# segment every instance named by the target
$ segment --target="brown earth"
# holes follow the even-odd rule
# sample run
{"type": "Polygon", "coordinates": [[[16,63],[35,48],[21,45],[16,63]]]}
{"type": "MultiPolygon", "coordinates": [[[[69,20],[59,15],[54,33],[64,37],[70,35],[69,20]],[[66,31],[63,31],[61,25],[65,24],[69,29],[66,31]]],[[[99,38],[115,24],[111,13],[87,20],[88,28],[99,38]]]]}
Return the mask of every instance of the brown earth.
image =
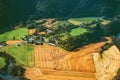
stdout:
{"type": "Polygon", "coordinates": [[[32,80],[43,80],[43,76],[39,68],[25,68],[26,70],[24,76],[29,79],[32,80]]]}
{"type": "Polygon", "coordinates": [[[42,35],[45,35],[47,33],[45,32],[40,32],[36,34],[42,35]]]}
{"type": "Polygon", "coordinates": [[[94,73],[96,72],[95,69],[94,63],[92,55],[92,53],[99,51],[101,46],[102,46],[106,43],[104,42],[98,42],[100,43],[92,44],[91,44],[82,48],[81,47],[78,51],[74,52],[69,52],[62,49],[54,46],[50,46],[46,44],[42,45],[43,46],[35,45],[34,46],[34,51],[35,63],[35,67],[38,67],[42,69],[49,69],[62,70],[75,71],[86,72],[90,72],[94,73]]]}
{"type": "Polygon", "coordinates": [[[16,44],[22,42],[22,40],[10,40],[5,43],[9,45],[16,44]]]}
{"type": "Polygon", "coordinates": [[[29,35],[31,35],[37,30],[35,29],[29,29],[29,33],[28,31],[29,35]]]}
{"type": "Polygon", "coordinates": [[[32,68],[26,68],[26,70],[25,74],[26,78],[30,79],[31,80],[97,80],[95,78],[95,74],[93,73],[88,73],[78,72],[74,71],[76,72],[72,71],[60,71],[56,70],[46,69],[32,68]]]}
{"type": "Polygon", "coordinates": [[[42,69],[41,72],[43,73],[44,77],[44,79],[42,80],[97,80],[95,78],[95,74],[93,73],[84,73],[73,71],[64,71],[52,70],[46,69],[42,69]]]}

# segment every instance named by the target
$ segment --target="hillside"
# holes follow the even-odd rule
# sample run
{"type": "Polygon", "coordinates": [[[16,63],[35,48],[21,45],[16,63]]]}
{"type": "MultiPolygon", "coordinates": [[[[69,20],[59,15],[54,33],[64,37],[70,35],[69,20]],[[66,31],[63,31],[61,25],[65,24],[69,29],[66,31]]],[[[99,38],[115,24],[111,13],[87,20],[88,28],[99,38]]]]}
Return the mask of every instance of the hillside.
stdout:
{"type": "Polygon", "coordinates": [[[0,0],[0,79],[7,80],[12,80],[16,78],[22,80],[79,80],[116,80],[115,78],[119,78],[120,74],[120,16],[120,0],[0,0]]]}
{"type": "Polygon", "coordinates": [[[26,1],[22,0],[18,1],[14,0],[8,1],[9,0],[3,1],[5,0],[0,0],[2,4],[0,6],[1,6],[0,13],[1,18],[0,22],[3,24],[4,24],[3,22],[9,23],[9,24],[17,22],[23,22],[30,19],[48,18],[63,18],[76,17],[74,18],[83,17],[87,17],[91,16],[95,17],[96,16],[100,16],[111,17],[117,14],[119,14],[119,7],[118,9],[120,2],[117,0],[73,0],[61,0],[63,1],[57,0],[25,0],[26,1]]]}
{"type": "Polygon", "coordinates": [[[4,41],[16,39],[19,40],[23,38],[24,36],[28,34],[28,29],[26,28],[21,28],[14,30],[6,32],[7,33],[0,34],[0,41],[4,41]]]}

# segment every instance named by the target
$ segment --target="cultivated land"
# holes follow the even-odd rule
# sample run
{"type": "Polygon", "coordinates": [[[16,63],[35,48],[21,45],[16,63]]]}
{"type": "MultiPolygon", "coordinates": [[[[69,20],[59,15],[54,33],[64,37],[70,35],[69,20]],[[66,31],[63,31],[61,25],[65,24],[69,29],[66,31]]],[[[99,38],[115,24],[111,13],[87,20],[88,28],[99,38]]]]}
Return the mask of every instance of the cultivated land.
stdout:
{"type": "Polygon", "coordinates": [[[12,42],[12,40],[10,44],[11,44],[11,43],[14,45],[8,45],[8,46],[1,48],[0,47],[0,51],[5,52],[11,55],[16,59],[17,63],[17,65],[29,66],[33,66],[33,60],[32,62],[33,58],[33,45],[28,44],[24,43],[22,43],[22,46],[17,46],[14,44],[13,43],[14,41],[12,42]]]}
{"type": "Polygon", "coordinates": [[[101,17],[87,17],[83,18],[72,18],[67,21],[75,25],[79,25],[83,23],[89,23],[100,18],[101,17]]]}
{"type": "Polygon", "coordinates": [[[24,36],[28,34],[28,29],[26,28],[21,28],[14,30],[6,32],[7,33],[0,34],[0,41],[4,41],[16,39],[19,40],[24,37],[24,36]]]}
{"type": "MultiPolygon", "coordinates": [[[[32,80],[36,79],[37,80],[64,80],[62,79],[69,80],[96,80],[95,74],[94,63],[92,58],[92,54],[90,53],[99,52],[101,46],[102,46],[106,43],[104,42],[99,42],[101,43],[91,44],[82,48],[80,48],[80,51],[74,52],[69,52],[57,47],[50,46],[46,44],[45,44],[42,46],[34,46],[35,65],[38,69],[39,67],[41,71],[43,75],[43,77],[40,73],[39,75],[42,77],[37,77],[36,75],[36,77],[31,74],[32,75],[28,74],[27,73],[29,72],[26,72],[26,76],[28,75],[31,79],[32,80]],[[57,70],[52,70],[55,69],[57,70]],[[67,64],[66,62],[67,60],[67,64]]],[[[29,69],[28,71],[32,70],[33,69],[29,69]]]]}
{"type": "Polygon", "coordinates": [[[68,71],[62,71],[54,70],[44,69],[46,70],[42,69],[41,70],[41,71],[43,74],[44,75],[43,80],[45,79],[46,80],[97,80],[95,78],[95,74],[93,73],[86,73],[82,72],[84,73],[80,72],[68,71]]]}
{"type": "MultiPolygon", "coordinates": [[[[97,52],[99,52],[100,48],[107,42],[100,42],[84,46],[84,47],[78,49],[78,51],[72,52],[67,51],[59,47],[53,46],[51,46],[45,43],[42,45],[37,45],[24,43],[21,39],[22,38],[26,35],[28,34],[32,35],[35,31],[35,29],[31,29],[29,30],[25,28],[20,28],[18,29],[4,33],[0,35],[0,41],[7,41],[5,42],[9,45],[1,48],[0,47],[0,51],[4,51],[11,55],[16,59],[17,63],[16,65],[21,65],[26,68],[25,76],[30,79],[33,80],[74,80],[96,80],[96,76],[95,78],[96,72],[95,67],[93,59],[92,53],[97,52]],[[16,46],[17,43],[21,43],[23,45],[19,46],[16,46]],[[12,39],[15,37],[15,40],[12,39]],[[34,72],[34,76],[33,74],[34,72]]],[[[95,20],[99,19],[99,17],[86,17],[84,18],[72,18],[67,21],[66,20],[58,21],[52,24],[50,28],[54,29],[58,29],[61,26],[68,26],[72,24],[73,25],[79,25],[83,23],[89,23],[95,20]]],[[[78,36],[87,32],[87,29],[85,28],[77,27],[76,29],[76,27],[67,32],[67,30],[62,33],[58,34],[63,36],[60,37],[60,39],[64,41],[65,40],[68,38],[68,34],[73,37],[74,37],[78,36]]],[[[0,68],[4,65],[4,59],[0,58],[0,68]],[[1,65],[2,63],[2,66],[1,65]]],[[[101,23],[104,25],[108,24],[110,22],[105,20],[101,23]]],[[[90,26],[91,28],[96,26],[96,24],[94,24],[90,26]]]]}
{"type": "Polygon", "coordinates": [[[87,32],[88,31],[84,28],[74,28],[76,29],[72,29],[70,33],[71,36],[77,36],[87,32]]]}
{"type": "Polygon", "coordinates": [[[57,26],[65,26],[70,25],[70,22],[69,22],[65,20],[61,21],[56,21],[56,22],[52,24],[52,29],[55,29],[59,27],[57,26]]]}
{"type": "Polygon", "coordinates": [[[34,50],[35,62],[35,66],[37,67],[49,69],[67,70],[73,71],[88,72],[93,72],[93,73],[95,72],[93,59],[92,58],[92,54],[90,53],[98,52],[100,50],[101,46],[102,46],[106,43],[104,42],[99,42],[101,43],[92,44],[79,49],[79,51],[74,52],[70,52],[57,47],[50,46],[46,44],[45,44],[42,46],[34,46],[34,50]]]}

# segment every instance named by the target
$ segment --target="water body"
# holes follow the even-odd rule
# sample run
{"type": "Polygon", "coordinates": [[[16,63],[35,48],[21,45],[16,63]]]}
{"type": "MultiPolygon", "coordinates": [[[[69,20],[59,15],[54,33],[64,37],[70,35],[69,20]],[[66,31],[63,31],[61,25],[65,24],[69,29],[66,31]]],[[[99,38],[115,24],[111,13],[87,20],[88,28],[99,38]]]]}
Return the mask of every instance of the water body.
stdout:
{"type": "Polygon", "coordinates": [[[6,76],[0,74],[0,77],[4,80],[19,80],[19,78],[15,76],[8,75],[4,75],[6,76]]]}
{"type": "Polygon", "coordinates": [[[16,76],[13,76],[9,75],[9,73],[14,64],[13,64],[11,60],[9,60],[9,64],[7,70],[6,69],[7,75],[4,75],[0,74],[0,77],[4,80],[18,80],[20,79],[16,76]]]}

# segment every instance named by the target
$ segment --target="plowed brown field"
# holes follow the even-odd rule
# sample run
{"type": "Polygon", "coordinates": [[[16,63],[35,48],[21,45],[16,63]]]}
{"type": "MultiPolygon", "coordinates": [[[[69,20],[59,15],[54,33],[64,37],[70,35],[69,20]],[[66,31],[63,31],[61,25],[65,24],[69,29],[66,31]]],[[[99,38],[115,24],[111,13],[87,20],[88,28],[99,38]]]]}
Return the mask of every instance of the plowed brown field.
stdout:
{"type": "Polygon", "coordinates": [[[50,46],[46,44],[42,45],[43,46],[34,45],[34,52],[35,62],[35,66],[43,69],[47,69],[62,70],[75,71],[86,72],[90,72],[94,73],[95,71],[94,63],[92,55],[92,53],[99,51],[101,46],[102,46],[106,43],[104,42],[99,42],[101,43],[91,44],[82,48],[75,52],[69,52],[62,49],[54,46],[50,46]]]}

